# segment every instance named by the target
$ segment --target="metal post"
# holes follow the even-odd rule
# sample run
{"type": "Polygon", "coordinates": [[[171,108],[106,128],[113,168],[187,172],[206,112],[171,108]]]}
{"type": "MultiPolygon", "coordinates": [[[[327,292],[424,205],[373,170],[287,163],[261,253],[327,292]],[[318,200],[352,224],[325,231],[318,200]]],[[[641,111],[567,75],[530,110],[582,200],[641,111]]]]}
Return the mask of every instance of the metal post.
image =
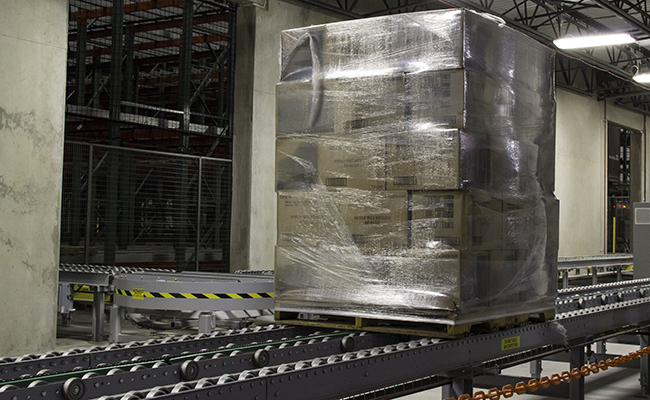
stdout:
{"type": "Polygon", "coordinates": [[[71,181],[72,197],[70,214],[71,220],[71,233],[70,244],[74,246],[79,246],[81,239],[82,206],[82,201],[81,197],[82,189],[83,165],[83,146],[76,144],[66,144],[66,146],[72,154],[72,163],[73,165],[71,181]]]}
{"type": "Polygon", "coordinates": [[[120,307],[114,304],[110,308],[110,331],[109,340],[111,343],[115,343],[119,342],[119,338],[121,331],[121,327],[122,317],[120,307]]]}
{"type": "Polygon", "coordinates": [[[592,275],[592,285],[596,285],[598,284],[598,280],[597,276],[598,272],[598,268],[596,267],[591,267],[592,275]]]}
{"type": "Polygon", "coordinates": [[[87,189],[86,216],[86,225],[84,249],[84,261],[86,265],[90,264],[90,243],[92,228],[93,193],[94,189],[93,184],[93,145],[90,144],[88,154],[87,189]]]}
{"type": "MultiPolygon", "coordinates": [[[[140,87],[138,84],[135,84],[135,87],[133,91],[133,101],[138,103],[139,99],[139,91],[140,87]]],[[[139,79],[139,65],[135,65],[134,71],[133,82],[137,83],[139,79]]]]}
{"type": "Polygon", "coordinates": [[[79,106],[85,106],[85,85],[86,63],[86,50],[87,30],[86,19],[82,19],[77,22],[77,43],[76,72],[76,97],[77,99],[76,104],[79,106]]]}
{"type": "MultiPolygon", "coordinates": [[[[226,109],[228,118],[226,128],[227,132],[225,156],[231,158],[233,153],[232,144],[234,113],[234,82],[236,55],[235,51],[236,35],[236,24],[237,4],[230,2],[229,13],[229,50],[228,62],[224,65],[227,69],[227,74],[223,73],[220,78],[226,78],[228,96],[226,109]]],[[[223,235],[223,239],[220,240],[222,269],[226,271],[230,271],[230,217],[222,226],[219,237],[223,235]]],[[[224,210],[229,210],[230,210],[232,201],[232,164],[227,173],[223,171],[223,175],[227,174],[226,184],[222,187],[224,191],[222,197],[223,201],[220,202],[224,210]]],[[[228,211],[227,216],[231,215],[228,211]]]]}
{"type": "MultiPolygon", "coordinates": [[[[192,53],[194,5],[194,0],[184,0],[182,31],[180,40],[179,69],[178,108],[183,111],[180,123],[180,130],[183,132],[189,131],[190,120],[191,96],[191,59],[192,53]]],[[[176,270],[185,270],[187,266],[185,251],[187,236],[186,228],[187,224],[187,165],[184,161],[180,161],[178,165],[179,188],[177,197],[179,205],[178,228],[175,250],[176,270]]],[[[179,152],[184,153],[189,153],[189,136],[183,133],[181,133],[179,143],[179,152]]]]}
{"type": "MultiPolygon", "coordinates": [[[[585,347],[583,346],[573,347],[570,351],[569,349],[570,357],[570,369],[578,368],[578,369],[585,365],[585,347]]],[[[585,394],[584,379],[582,378],[575,380],[575,379],[570,382],[570,400],[584,400],[585,394]]]]}
{"type": "Polygon", "coordinates": [[[616,269],[616,281],[618,282],[622,281],[622,270],[623,266],[617,266],[616,269]]]}
{"type": "Polygon", "coordinates": [[[221,250],[222,271],[230,272],[230,212],[232,200],[232,163],[229,166],[221,165],[213,167],[218,171],[214,173],[219,178],[218,187],[220,192],[219,199],[219,209],[218,219],[222,220],[220,227],[215,234],[216,240],[221,250]]]}
{"type": "MultiPolygon", "coordinates": [[[[226,60],[223,58],[219,65],[218,70],[218,82],[219,98],[218,105],[218,115],[220,118],[224,117],[227,95],[226,97],[225,80],[225,76],[226,60]]],[[[219,119],[220,127],[224,127],[223,120],[219,119]]]]}
{"type": "Polygon", "coordinates": [[[214,317],[212,313],[204,312],[203,312],[199,315],[198,328],[198,333],[201,334],[207,334],[211,333],[213,328],[213,324],[212,322],[214,317]]]}
{"type": "MultiPolygon", "coordinates": [[[[121,81],[122,69],[124,0],[114,0],[112,12],[111,77],[110,86],[109,123],[109,145],[120,146],[120,120],[122,85],[121,81]]],[[[116,259],[117,217],[119,181],[119,153],[114,149],[109,149],[109,153],[107,169],[106,195],[106,211],[104,233],[104,264],[109,265],[115,265],[116,259]]]]}
{"type": "MultiPolygon", "coordinates": [[[[134,88],[135,84],[134,77],[134,46],[135,44],[133,28],[133,24],[127,24],[124,31],[126,55],[124,71],[124,99],[129,102],[134,102],[134,88]]],[[[127,107],[125,112],[132,112],[132,107],[127,107]]]]}
{"type": "Polygon", "coordinates": [[[92,309],[93,313],[92,328],[92,337],[93,342],[100,342],[103,340],[104,322],[104,313],[105,293],[101,287],[95,286],[93,288],[93,305],[92,309]]]}
{"type": "MultiPolygon", "coordinates": [[[[640,379],[639,379],[641,386],[641,396],[646,397],[650,397],[650,357],[646,356],[640,358],[640,379]]],[[[642,349],[649,346],[650,342],[649,338],[650,330],[645,330],[640,332],[639,338],[641,350],[642,349]]]]}
{"type": "MultiPolygon", "coordinates": [[[[228,31],[230,43],[229,49],[230,53],[228,59],[227,83],[229,96],[228,101],[228,135],[230,139],[227,141],[226,152],[226,157],[232,157],[232,138],[234,115],[234,80],[236,56],[235,50],[236,36],[236,22],[237,4],[230,2],[229,15],[229,31],[228,31]]],[[[229,245],[229,239],[227,244],[229,245]]]]}
{"type": "MultiPolygon", "coordinates": [[[[207,114],[208,110],[205,106],[205,86],[202,82],[197,89],[195,93],[192,97],[201,100],[197,102],[196,109],[200,115],[196,116],[196,122],[200,124],[206,124],[206,118],[204,114],[207,114]]],[[[199,60],[199,66],[201,70],[205,70],[207,67],[207,61],[204,57],[199,60]]],[[[208,68],[208,72],[212,70],[211,68],[208,68]]],[[[209,79],[209,75],[204,79],[209,79]]]]}
{"type": "Polygon", "coordinates": [[[129,151],[123,151],[120,156],[120,193],[121,215],[120,219],[118,243],[120,249],[126,250],[128,246],[133,238],[134,220],[135,186],[133,175],[134,168],[133,157],[133,153],[129,151]]]}
{"type": "Polygon", "coordinates": [[[198,162],[198,172],[197,195],[197,215],[196,232],[195,265],[196,271],[199,271],[200,240],[201,236],[201,232],[202,194],[202,184],[203,180],[202,175],[203,160],[201,157],[198,162]]]}
{"type": "Polygon", "coordinates": [[[563,288],[565,288],[565,289],[569,287],[569,270],[567,269],[563,271],[563,288]]]}
{"type": "MultiPolygon", "coordinates": [[[[179,69],[178,106],[183,112],[180,129],[184,132],[189,131],[191,100],[191,83],[193,31],[194,7],[194,0],[185,0],[183,10],[182,32],[180,40],[179,69]]],[[[189,147],[189,136],[181,133],[180,147],[183,152],[189,147]]]]}
{"type": "Polygon", "coordinates": [[[596,342],[596,354],[603,354],[603,355],[607,353],[606,342],[606,340],[604,340],[596,342]]]}
{"type": "Polygon", "coordinates": [[[95,108],[99,108],[100,104],[100,100],[98,92],[101,90],[101,57],[96,55],[93,59],[93,97],[91,102],[91,106],[95,108]]]}
{"type": "Polygon", "coordinates": [[[539,379],[541,378],[541,374],[543,370],[542,365],[542,359],[537,359],[530,362],[530,374],[532,378],[540,380],[539,379]]]}
{"type": "Polygon", "coordinates": [[[442,399],[451,398],[457,398],[464,394],[473,395],[473,378],[457,378],[450,384],[444,385],[442,388],[442,399]]]}

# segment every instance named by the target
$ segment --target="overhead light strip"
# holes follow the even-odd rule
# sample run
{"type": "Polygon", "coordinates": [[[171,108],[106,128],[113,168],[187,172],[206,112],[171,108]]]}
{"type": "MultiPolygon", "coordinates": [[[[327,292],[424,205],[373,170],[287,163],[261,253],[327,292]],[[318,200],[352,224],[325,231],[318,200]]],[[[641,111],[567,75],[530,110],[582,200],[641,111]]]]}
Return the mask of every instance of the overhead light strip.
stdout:
{"type": "Polygon", "coordinates": [[[633,43],[636,41],[628,34],[610,34],[608,35],[580,36],[581,37],[568,37],[554,40],[553,42],[555,46],[561,49],[570,49],[591,48],[596,47],[618,45],[633,43]]]}

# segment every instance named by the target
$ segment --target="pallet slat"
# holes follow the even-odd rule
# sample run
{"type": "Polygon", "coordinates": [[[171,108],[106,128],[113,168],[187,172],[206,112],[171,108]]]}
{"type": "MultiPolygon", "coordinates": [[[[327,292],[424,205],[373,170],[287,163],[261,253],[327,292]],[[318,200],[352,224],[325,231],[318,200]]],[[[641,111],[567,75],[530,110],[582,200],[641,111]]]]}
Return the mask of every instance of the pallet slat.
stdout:
{"type": "Polygon", "coordinates": [[[404,321],[389,320],[378,318],[354,317],[321,314],[317,314],[318,319],[307,319],[299,318],[301,312],[275,311],[275,317],[276,321],[283,324],[318,327],[335,329],[356,330],[433,337],[454,339],[464,337],[474,333],[478,334],[498,331],[524,325],[533,322],[541,322],[553,319],[555,315],[555,309],[540,312],[523,314],[491,319],[485,321],[463,324],[451,325],[436,323],[427,323],[404,321]]]}

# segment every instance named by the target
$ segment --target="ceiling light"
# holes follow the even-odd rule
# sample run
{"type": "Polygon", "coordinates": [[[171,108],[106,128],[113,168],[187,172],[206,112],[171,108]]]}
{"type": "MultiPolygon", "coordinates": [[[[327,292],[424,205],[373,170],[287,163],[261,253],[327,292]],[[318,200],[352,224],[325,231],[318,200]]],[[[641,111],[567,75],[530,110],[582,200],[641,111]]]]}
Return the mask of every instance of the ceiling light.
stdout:
{"type": "Polygon", "coordinates": [[[555,46],[561,49],[572,49],[585,48],[616,45],[632,43],[636,41],[628,34],[610,34],[608,35],[582,36],[580,37],[568,37],[554,40],[555,46]]]}
{"type": "Polygon", "coordinates": [[[650,68],[647,64],[643,62],[632,66],[631,72],[633,73],[633,80],[639,83],[650,83],[650,68]]]}
{"type": "Polygon", "coordinates": [[[633,75],[633,80],[639,83],[650,83],[650,73],[641,73],[643,74],[638,74],[634,76],[633,75]]]}

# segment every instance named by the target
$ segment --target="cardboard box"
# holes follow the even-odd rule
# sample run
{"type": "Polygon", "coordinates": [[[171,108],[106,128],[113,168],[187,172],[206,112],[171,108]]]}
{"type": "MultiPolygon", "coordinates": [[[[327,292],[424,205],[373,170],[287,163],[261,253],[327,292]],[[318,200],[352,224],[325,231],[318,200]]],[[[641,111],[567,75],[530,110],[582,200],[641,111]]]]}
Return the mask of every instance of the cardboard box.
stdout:
{"type": "Polygon", "coordinates": [[[499,250],[503,248],[503,219],[502,210],[503,202],[489,195],[484,199],[477,196],[472,198],[471,205],[471,212],[469,222],[471,229],[471,239],[470,248],[476,250],[499,250]]]}
{"type": "Polygon", "coordinates": [[[460,132],[456,130],[434,129],[422,131],[398,132],[387,136],[386,143],[386,189],[391,190],[442,190],[459,189],[461,181],[461,153],[460,132]]]}
{"type": "Polygon", "coordinates": [[[461,280],[462,282],[460,252],[453,250],[445,250],[437,252],[432,252],[427,258],[405,257],[376,257],[374,261],[377,265],[381,265],[386,271],[387,280],[386,295],[393,299],[400,299],[394,302],[405,308],[417,304],[425,304],[432,309],[436,309],[453,311],[461,301],[461,280]]]}
{"type": "Polygon", "coordinates": [[[280,82],[276,88],[277,110],[277,135],[312,134],[360,134],[376,135],[397,130],[404,130],[404,83],[402,75],[384,75],[372,77],[359,77],[332,79],[317,82],[303,81],[280,82]]]}
{"type": "Polygon", "coordinates": [[[373,263],[369,262],[370,257],[359,254],[358,250],[351,247],[331,246],[326,245],[317,247],[307,246],[276,246],[275,267],[276,291],[295,290],[304,291],[325,288],[331,291],[350,291],[361,282],[372,284],[377,280],[378,272],[373,269],[373,263]]]}
{"type": "Polygon", "coordinates": [[[316,250],[318,248],[303,246],[275,246],[275,268],[276,290],[278,286],[284,289],[288,289],[302,287],[314,287],[318,286],[323,277],[315,273],[314,264],[320,262],[320,252],[316,250]]]}
{"type": "Polygon", "coordinates": [[[276,185],[276,190],[303,190],[311,188],[318,184],[319,150],[319,142],[317,138],[306,136],[280,138],[276,139],[276,169],[275,173],[276,185]]]}
{"type": "Polygon", "coordinates": [[[465,123],[463,114],[465,103],[465,70],[452,70],[448,71],[409,74],[405,74],[405,86],[407,103],[406,110],[408,125],[411,130],[434,129],[438,128],[461,129],[465,127],[465,123]]]}
{"type": "Polygon", "coordinates": [[[484,72],[471,69],[452,70],[405,74],[407,124],[411,130],[423,126],[463,129],[475,132],[516,137],[519,130],[538,130],[549,126],[554,108],[551,100],[545,95],[534,91],[517,81],[499,78],[484,72]]]}
{"type": "Polygon", "coordinates": [[[277,192],[277,244],[280,246],[319,246],[324,239],[323,234],[323,229],[327,228],[331,220],[330,212],[323,198],[315,190],[295,191],[286,190],[277,192]]]}
{"type": "Polygon", "coordinates": [[[383,137],[365,136],[354,138],[348,136],[334,135],[321,139],[318,154],[318,171],[320,182],[329,188],[339,188],[343,187],[370,190],[382,190],[386,189],[385,154],[385,142],[383,137]]]}
{"type": "Polygon", "coordinates": [[[409,197],[409,247],[431,249],[452,249],[461,250],[468,249],[468,205],[469,197],[467,191],[437,191],[435,192],[412,192],[409,197]]]}
{"type": "Polygon", "coordinates": [[[322,185],[332,188],[356,188],[370,190],[385,190],[385,146],[383,137],[373,138],[365,136],[359,138],[337,135],[325,135],[317,137],[304,135],[298,136],[279,137],[276,141],[276,190],[294,190],[311,188],[317,185],[322,185]]]}
{"type": "Polygon", "coordinates": [[[319,189],[300,191],[278,191],[278,234],[277,245],[282,246],[309,246],[322,247],[327,246],[340,252],[344,249],[355,254],[389,254],[407,249],[407,193],[403,191],[373,191],[345,188],[334,190],[319,189]]]}
{"type": "Polygon", "coordinates": [[[535,197],[512,197],[503,198],[502,224],[503,234],[503,248],[513,250],[530,248],[546,236],[546,228],[540,229],[541,218],[545,221],[545,210],[543,204],[535,197]]]}
{"type": "Polygon", "coordinates": [[[354,20],[287,30],[283,31],[281,37],[281,80],[311,79],[316,64],[319,73],[326,78],[360,73],[379,74],[391,71],[402,73],[449,70],[469,67],[488,72],[496,76],[518,80],[535,91],[549,93],[553,86],[554,52],[531,38],[511,28],[501,26],[494,20],[469,11],[457,10],[441,10],[429,12],[400,14],[361,20],[354,20]],[[318,55],[320,63],[314,64],[314,55],[318,55]]]}
{"type": "Polygon", "coordinates": [[[534,235],[539,234],[535,220],[543,210],[530,200],[518,198],[506,199],[496,198],[489,192],[476,190],[471,192],[460,190],[458,191],[441,191],[411,192],[409,204],[409,247],[415,249],[429,249],[452,248],[460,250],[483,251],[492,251],[514,249],[523,249],[535,240],[534,235]]]}
{"type": "Polygon", "coordinates": [[[489,263],[481,271],[480,281],[483,283],[480,286],[480,295],[484,300],[487,305],[500,305],[515,304],[519,302],[521,287],[518,283],[525,279],[525,250],[491,250],[489,253],[489,263]]]}
{"type": "Polygon", "coordinates": [[[341,189],[331,193],[345,227],[345,232],[362,254],[389,254],[404,251],[407,247],[408,196],[406,191],[370,191],[351,189],[341,189]]]}
{"type": "Polygon", "coordinates": [[[487,188],[498,193],[509,193],[516,194],[520,196],[527,196],[537,194],[540,190],[540,181],[539,179],[541,172],[538,161],[539,151],[537,144],[524,140],[514,139],[510,137],[499,137],[491,136],[488,143],[489,149],[491,179],[487,188]]]}

